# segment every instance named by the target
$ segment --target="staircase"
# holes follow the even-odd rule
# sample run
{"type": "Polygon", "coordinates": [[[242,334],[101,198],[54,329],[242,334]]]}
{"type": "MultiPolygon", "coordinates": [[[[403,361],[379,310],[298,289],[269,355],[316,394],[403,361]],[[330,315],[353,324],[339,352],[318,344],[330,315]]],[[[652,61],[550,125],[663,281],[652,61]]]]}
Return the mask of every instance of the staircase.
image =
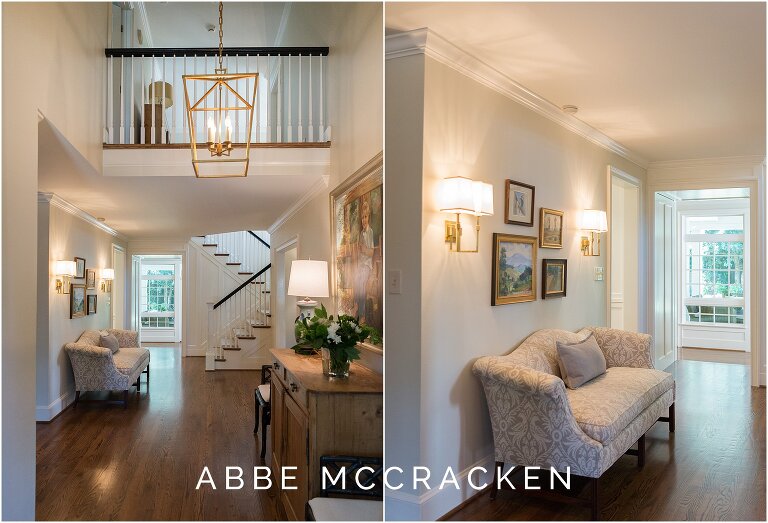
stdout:
{"type": "Polygon", "coordinates": [[[208,335],[206,353],[206,370],[229,369],[257,369],[271,361],[268,350],[272,344],[270,297],[270,259],[269,234],[263,231],[238,231],[197,237],[192,240],[215,257],[216,261],[237,274],[238,285],[215,302],[208,303],[208,335]]]}

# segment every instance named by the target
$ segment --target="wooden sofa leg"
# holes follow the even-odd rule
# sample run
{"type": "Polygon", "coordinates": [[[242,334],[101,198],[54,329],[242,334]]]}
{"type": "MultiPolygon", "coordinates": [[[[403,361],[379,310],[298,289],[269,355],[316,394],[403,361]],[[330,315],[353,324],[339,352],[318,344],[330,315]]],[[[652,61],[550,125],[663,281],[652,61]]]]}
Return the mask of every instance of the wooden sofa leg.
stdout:
{"type": "Polygon", "coordinates": [[[599,478],[591,478],[591,488],[592,492],[591,497],[591,519],[594,521],[600,521],[600,497],[599,478]]]}
{"type": "Polygon", "coordinates": [[[80,391],[76,391],[74,402],[73,404],[73,408],[76,408],[80,398],[80,391]]]}
{"type": "Polygon", "coordinates": [[[637,443],[638,445],[638,466],[643,467],[645,463],[645,433],[639,439],[637,443]]]}
{"type": "Polygon", "coordinates": [[[126,409],[127,409],[128,399],[128,394],[129,392],[127,388],[123,393],[123,408],[126,409]]]}
{"type": "Polygon", "coordinates": [[[492,483],[490,493],[490,499],[495,500],[497,495],[498,489],[498,479],[499,471],[503,469],[504,462],[496,461],[495,464],[492,483]]]}
{"type": "Polygon", "coordinates": [[[673,403],[669,408],[669,432],[675,432],[675,404],[673,403]]]}

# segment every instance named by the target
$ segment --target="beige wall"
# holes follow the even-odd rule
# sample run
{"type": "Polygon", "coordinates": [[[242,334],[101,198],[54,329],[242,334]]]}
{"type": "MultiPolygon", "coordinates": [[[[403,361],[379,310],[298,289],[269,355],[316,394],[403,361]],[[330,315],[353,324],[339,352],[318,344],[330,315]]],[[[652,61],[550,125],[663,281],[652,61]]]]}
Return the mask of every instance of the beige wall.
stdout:
{"type": "MultiPolygon", "coordinates": [[[[274,267],[276,263],[275,250],[288,241],[298,237],[298,255],[300,259],[312,258],[331,262],[331,245],[329,195],[332,190],[383,149],[383,122],[382,63],[383,58],[382,25],[382,5],[378,3],[356,3],[346,5],[347,18],[331,41],[328,62],[328,114],[332,132],[330,176],[328,187],[315,188],[314,195],[306,204],[270,231],[274,267]]],[[[381,357],[364,352],[365,363],[375,369],[382,369],[381,357]]],[[[276,310],[277,279],[273,279],[272,310],[276,310]]],[[[321,300],[332,311],[332,298],[321,300]]]]}
{"type": "MultiPolygon", "coordinates": [[[[99,269],[112,266],[111,248],[113,243],[125,247],[125,243],[120,239],[44,200],[38,204],[38,316],[36,406],[36,420],[49,421],[68,405],[74,398],[74,381],[69,360],[63,348],[66,343],[77,340],[84,330],[109,328],[111,319],[111,295],[100,291],[99,269]],[[76,256],[86,259],[86,269],[97,269],[96,289],[86,290],[87,294],[97,294],[97,313],[80,318],[70,319],[69,294],[57,294],[55,288],[55,277],[51,271],[56,260],[71,260],[76,256]]],[[[86,280],[72,280],[73,283],[84,283],[86,280]]]]}
{"type": "Polygon", "coordinates": [[[20,80],[3,83],[3,142],[2,175],[3,264],[2,271],[3,301],[2,365],[3,389],[3,487],[3,517],[7,519],[34,519],[35,435],[35,316],[28,313],[36,309],[37,231],[37,135],[38,110],[45,115],[94,166],[100,167],[101,149],[102,79],[103,50],[107,40],[108,3],[76,4],[54,3],[5,3],[2,7],[3,76],[20,80]]]}
{"type": "MultiPolygon", "coordinates": [[[[414,446],[419,448],[418,463],[435,471],[463,471],[477,463],[492,464],[492,437],[484,395],[480,384],[470,371],[476,357],[506,353],[537,329],[553,327],[572,330],[588,325],[604,325],[607,316],[605,283],[593,281],[594,266],[605,266],[605,255],[592,259],[582,256],[579,249],[581,235],[576,226],[577,213],[584,208],[606,209],[607,166],[611,164],[634,176],[644,179],[645,171],[431,58],[425,59],[424,92],[387,91],[387,112],[400,113],[418,104],[408,97],[423,97],[424,111],[421,236],[421,275],[403,259],[403,289],[419,300],[412,288],[420,285],[420,316],[397,316],[412,327],[420,320],[421,347],[404,348],[397,362],[398,369],[412,367],[421,368],[418,393],[412,396],[420,399],[419,424],[398,424],[400,445],[387,445],[388,466],[411,462],[414,446]],[[541,206],[565,211],[563,249],[539,249],[537,267],[539,273],[542,258],[568,258],[568,290],[566,298],[541,300],[540,278],[536,281],[538,301],[491,307],[492,236],[493,232],[538,236],[538,211],[541,206]],[[494,184],[494,216],[482,218],[479,254],[450,254],[444,240],[444,220],[448,217],[437,210],[436,193],[440,179],[459,174],[494,184]],[[534,228],[504,224],[504,181],[509,178],[536,186],[534,228]],[[404,450],[407,441],[412,450],[404,450]]],[[[471,493],[447,489],[421,499],[400,495],[400,502],[388,503],[388,517],[401,513],[406,517],[438,518],[456,506],[471,493]]],[[[417,184],[398,179],[409,175],[418,162],[413,158],[406,171],[387,166],[387,204],[406,196],[397,189],[418,190],[417,184]]],[[[401,409],[400,401],[390,401],[390,391],[412,386],[412,378],[387,376],[388,404],[397,406],[386,413],[389,427],[393,411],[401,409]]],[[[414,144],[387,140],[387,159],[419,153],[414,144]]],[[[387,225],[389,229],[394,209],[404,212],[404,205],[388,206],[387,225]]],[[[394,321],[390,313],[394,299],[388,295],[388,324],[394,321]]],[[[400,268],[392,258],[388,258],[387,271],[400,268]]],[[[388,61],[388,75],[395,62],[415,59],[403,58],[388,61]]],[[[413,233],[404,226],[399,232],[412,240],[413,233]]],[[[471,232],[471,220],[466,229],[471,232]]]]}

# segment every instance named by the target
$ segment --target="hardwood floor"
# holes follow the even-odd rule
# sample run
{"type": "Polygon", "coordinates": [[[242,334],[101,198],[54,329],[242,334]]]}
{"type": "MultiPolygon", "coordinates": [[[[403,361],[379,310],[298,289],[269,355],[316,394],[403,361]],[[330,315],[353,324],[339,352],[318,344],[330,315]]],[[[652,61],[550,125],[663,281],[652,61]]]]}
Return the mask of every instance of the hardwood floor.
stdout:
{"type": "Polygon", "coordinates": [[[44,520],[281,520],[272,492],[252,490],[252,466],[265,464],[259,456],[258,442],[254,433],[254,389],[260,379],[260,371],[230,371],[204,372],[204,358],[182,358],[178,347],[152,347],[149,392],[145,393],[144,375],[140,397],[132,392],[127,411],[121,407],[87,404],[68,409],[52,422],[37,426],[37,462],[36,519],[44,520]],[[241,490],[225,490],[224,471],[225,466],[241,466],[245,471],[246,486],[241,490]],[[204,466],[209,466],[218,490],[195,488],[204,466]]]}
{"type": "MultiPolygon", "coordinates": [[[[637,457],[623,456],[601,478],[602,519],[619,520],[766,520],[766,388],[749,388],[748,366],[694,361],[676,362],[669,370],[676,376],[676,433],[670,434],[666,423],[658,423],[646,434],[646,460],[644,468],[637,468],[637,457]]],[[[589,510],[525,497],[512,491],[500,491],[495,501],[490,501],[488,493],[482,493],[448,518],[452,520],[584,520],[589,518],[589,510]]]]}

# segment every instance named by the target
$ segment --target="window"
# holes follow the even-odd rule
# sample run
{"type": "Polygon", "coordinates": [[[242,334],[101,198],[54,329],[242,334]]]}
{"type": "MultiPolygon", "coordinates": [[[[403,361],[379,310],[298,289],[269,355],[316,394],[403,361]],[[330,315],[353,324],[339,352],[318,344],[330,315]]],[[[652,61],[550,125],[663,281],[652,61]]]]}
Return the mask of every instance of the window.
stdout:
{"type": "Polygon", "coordinates": [[[140,304],[141,328],[175,328],[175,264],[170,264],[141,265],[140,304]]]}
{"type": "Polygon", "coordinates": [[[744,213],[731,215],[684,215],[684,307],[685,321],[689,323],[744,325],[744,294],[745,278],[744,265],[745,251],[744,244],[745,234],[744,213]]]}

